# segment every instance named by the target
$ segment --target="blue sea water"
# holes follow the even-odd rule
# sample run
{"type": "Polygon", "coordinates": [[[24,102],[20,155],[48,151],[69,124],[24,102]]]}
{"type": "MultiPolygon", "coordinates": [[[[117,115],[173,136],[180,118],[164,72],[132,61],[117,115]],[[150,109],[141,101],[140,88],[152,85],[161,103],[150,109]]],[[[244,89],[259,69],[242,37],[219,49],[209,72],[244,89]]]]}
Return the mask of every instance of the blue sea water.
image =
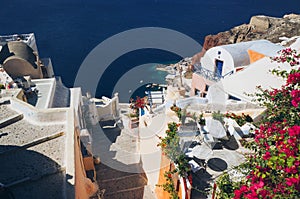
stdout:
{"type": "MultiPolygon", "coordinates": [[[[36,36],[40,57],[51,57],[56,75],[61,76],[65,85],[72,87],[78,70],[88,53],[102,41],[116,34],[133,28],[146,27],[160,27],[172,29],[188,35],[202,45],[205,35],[212,34],[227,30],[234,26],[249,22],[251,16],[261,14],[277,17],[281,17],[288,13],[299,13],[300,1],[294,0],[224,0],[122,0],[74,0],[70,1],[64,0],[12,0],[1,2],[0,11],[0,35],[34,32],[36,36]]],[[[104,74],[99,82],[96,95],[99,96],[103,95],[110,96],[115,84],[122,75],[135,66],[147,63],[159,63],[180,60],[178,56],[171,53],[155,49],[144,49],[128,53],[120,57],[111,64],[104,74]]],[[[149,70],[150,75],[156,75],[155,70],[149,70]]],[[[159,75],[163,77],[164,73],[159,75]]]]}

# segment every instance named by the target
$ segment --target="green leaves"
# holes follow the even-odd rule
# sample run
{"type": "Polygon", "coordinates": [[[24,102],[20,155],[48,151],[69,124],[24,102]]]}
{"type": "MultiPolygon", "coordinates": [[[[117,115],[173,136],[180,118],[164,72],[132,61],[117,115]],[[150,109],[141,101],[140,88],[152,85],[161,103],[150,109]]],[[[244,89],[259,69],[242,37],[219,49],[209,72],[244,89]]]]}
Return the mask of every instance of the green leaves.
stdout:
{"type": "Polygon", "coordinates": [[[219,111],[217,112],[213,112],[212,114],[212,118],[219,121],[223,124],[224,122],[224,114],[223,114],[219,111]]]}
{"type": "Polygon", "coordinates": [[[178,194],[176,190],[175,191],[174,183],[172,177],[173,174],[177,173],[180,175],[178,176],[186,177],[187,173],[190,169],[187,158],[186,158],[185,154],[181,152],[179,142],[180,139],[178,135],[178,129],[179,125],[174,122],[168,124],[168,128],[166,131],[166,137],[162,138],[160,137],[161,142],[157,145],[162,148],[162,150],[169,159],[174,163],[175,163],[176,168],[172,170],[164,172],[164,176],[166,180],[166,183],[157,186],[163,187],[163,190],[168,192],[171,196],[171,199],[178,199],[178,194]]]}
{"type": "Polygon", "coordinates": [[[163,189],[163,190],[168,192],[169,194],[170,192],[170,199],[179,199],[175,186],[173,181],[172,176],[174,174],[174,170],[172,171],[166,171],[164,174],[165,180],[166,178],[166,183],[165,183],[161,185],[157,185],[155,186],[162,187],[163,189]]]}
{"type": "Polygon", "coordinates": [[[295,159],[294,157],[289,157],[287,160],[287,165],[288,167],[292,167],[294,163],[295,159]]]}

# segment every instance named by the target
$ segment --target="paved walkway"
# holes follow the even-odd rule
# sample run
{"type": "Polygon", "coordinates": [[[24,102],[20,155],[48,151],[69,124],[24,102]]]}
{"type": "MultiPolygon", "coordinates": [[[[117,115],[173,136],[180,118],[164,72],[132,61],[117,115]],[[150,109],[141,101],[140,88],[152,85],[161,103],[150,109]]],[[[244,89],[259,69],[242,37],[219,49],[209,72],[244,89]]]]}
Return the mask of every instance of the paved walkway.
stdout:
{"type": "Polygon", "coordinates": [[[99,193],[102,193],[102,198],[117,199],[121,198],[128,199],[156,199],[152,191],[148,185],[148,180],[143,168],[143,165],[139,149],[139,142],[138,129],[129,129],[129,118],[125,115],[129,112],[124,108],[121,112],[122,122],[108,121],[99,123],[99,125],[89,126],[92,136],[93,144],[92,148],[93,154],[99,156],[101,161],[100,165],[96,165],[97,179],[99,187],[99,193]]]}

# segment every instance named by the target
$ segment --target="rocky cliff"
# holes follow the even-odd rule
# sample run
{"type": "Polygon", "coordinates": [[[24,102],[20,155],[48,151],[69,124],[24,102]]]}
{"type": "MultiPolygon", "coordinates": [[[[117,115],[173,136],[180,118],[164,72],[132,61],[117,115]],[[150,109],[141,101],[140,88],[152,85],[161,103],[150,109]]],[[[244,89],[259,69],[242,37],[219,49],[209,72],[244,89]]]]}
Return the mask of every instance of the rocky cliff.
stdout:
{"type": "MultiPolygon", "coordinates": [[[[282,17],[283,18],[278,18],[260,15],[251,17],[250,23],[237,26],[227,31],[219,33],[215,35],[208,35],[206,36],[203,44],[203,48],[201,52],[193,56],[193,63],[199,62],[205,51],[212,47],[222,45],[235,43],[240,42],[253,40],[266,39],[274,43],[282,42],[284,38],[290,38],[294,36],[300,36],[300,15],[294,14],[290,14],[282,17]]],[[[289,44],[285,42],[284,44],[289,44]]]]}

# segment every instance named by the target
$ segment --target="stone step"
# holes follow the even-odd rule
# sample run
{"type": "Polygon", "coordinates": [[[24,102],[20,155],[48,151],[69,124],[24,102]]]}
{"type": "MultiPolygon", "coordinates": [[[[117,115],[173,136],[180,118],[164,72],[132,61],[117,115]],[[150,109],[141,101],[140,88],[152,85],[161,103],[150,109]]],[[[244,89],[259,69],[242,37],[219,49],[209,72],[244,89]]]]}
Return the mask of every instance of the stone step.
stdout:
{"type": "Polygon", "coordinates": [[[131,175],[125,176],[116,178],[103,180],[99,179],[98,182],[100,189],[105,189],[105,195],[109,195],[114,193],[133,189],[137,187],[142,187],[146,185],[147,184],[147,180],[144,175],[140,174],[133,174],[131,175]]]}
{"type": "Polygon", "coordinates": [[[123,140],[112,144],[111,146],[111,150],[115,151],[124,150],[122,151],[132,152],[136,152],[137,150],[137,142],[134,140],[123,140]]]}
{"type": "Polygon", "coordinates": [[[120,143],[121,141],[121,143],[125,141],[136,142],[138,138],[136,136],[132,135],[124,134],[119,135],[116,139],[116,143],[120,143]]]}
{"type": "Polygon", "coordinates": [[[106,165],[102,163],[98,164],[100,165],[95,165],[95,167],[97,174],[97,179],[103,179],[101,180],[116,178],[133,174],[141,174],[145,175],[144,172],[143,168],[142,168],[140,163],[137,164],[125,165],[118,162],[115,162],[116,163],[112,163],[113,168],[110,167],[110,165],[106,165]]]}
{"type": "Polygon", "coordinates": [[[144,186],[139,186],[141,187],[136,187],[128,189],[116,191],[115,192],[107,193],[105,191],[104,195],[104,199],[143,199],[144,195],[144,186]]]}
{"type": "Polygon", "coordinates": [[[117,170],[111,169],[105,169],[98,172],[97,171],[97,176],[101,181],[103,180],[107,180],[117,178],[128,176],[133,175],[131,174],[135,174],[133,173],[125,172],[117,170]]]}
{"type": "Polygon", "coordinates": [[[150,185],[146,185],[144,188],[144,194],[143,199],[157,199],[155,192],[151,189],[150,185]]]}
{"type": "Polygon", "coordinates": [[[13,115],[8,117],[1,120],[0,121],[0,128],[3,128],[19,121],[23,119],[23,114],[15,114],[13,115]]]}

